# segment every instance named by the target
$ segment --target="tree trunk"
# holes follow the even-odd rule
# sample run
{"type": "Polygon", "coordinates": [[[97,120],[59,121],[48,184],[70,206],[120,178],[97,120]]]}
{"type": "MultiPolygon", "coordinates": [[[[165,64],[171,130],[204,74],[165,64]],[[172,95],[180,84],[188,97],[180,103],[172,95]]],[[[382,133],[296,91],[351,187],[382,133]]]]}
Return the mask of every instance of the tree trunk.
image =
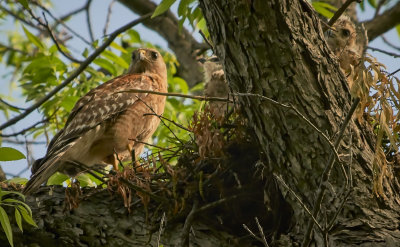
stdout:
{"type": "MultiPolygon", "coordinates": [[[[251,1],[238,1],[224,0],[218,1],[200,0],[216,52],[222,61],[228,82],[233,92],[263,95],[280,103],[293,106],[315,126],[334,140],[352,104],[347,83],[324,39],[319,21],[306,1],[291,0],[251,1]]],[[[327,191],[321,203],[321,211],[316,218],[321,226],[333,219],[344,198],[347,180],[340,168],[342,164],[347,173],[347,178],[352,177],[351,193],[329,233],[329,237],[314,227],[312,242],[315,246],[322,246],[324,241],[334,246],[360,245],[365,246],[397,246],[400,241],[400,232],[398,228],[399,209],[398,184],[390,169],[382,181],[386,196],[378,198],[374,193],[373,186],[374,139],[366,125],[355,120],[350,122],[340,146],[340,154],[353,154],[341,163],[336,162],[328,182],[320,184],[322,175],[327,166],[332,150],[327,141],[295,112],[257,96],[239,96],[238,101],[256,136],[263,157],[262,161],[269,172],[281,177],[289,187],[299,196],[306,207],[313,211],[317,196],[321,190],[327,191]]],[[[282,184],[278,182],[283,193],[293,209],[292,227],[286,231],[291,243],[296,246],[302,243],[308,245],[308,241],[304,241],[311,218],[295,198],[282,184]]]]}

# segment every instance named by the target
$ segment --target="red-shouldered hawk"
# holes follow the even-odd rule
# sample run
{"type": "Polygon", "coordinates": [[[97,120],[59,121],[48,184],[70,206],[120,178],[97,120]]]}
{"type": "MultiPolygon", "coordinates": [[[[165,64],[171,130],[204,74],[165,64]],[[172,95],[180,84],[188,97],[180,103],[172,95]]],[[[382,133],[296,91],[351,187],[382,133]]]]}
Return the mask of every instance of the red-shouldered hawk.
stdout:
{"type": "Polygon", "coordinates": [[[132,61],[127,74],[115,78],[93,89],[80,99],[72,110],[63,129],[56,134],[50,143],[45,157],[36,161],[32,169],[33,175],[25,187],[24,193],[28,194],[34,191],[54,173],[58,171],[74,176],[81,171],[76,164],[82,164],[89,167],[99,164],[116,164],[116,155],[120,158],[129,157],[131,150],[135,149],[135,156],[139,156],[145,145],[133,140],[145,141],[153,135],[161,120],[154,114],[161,115],[164,110],[166,96],[144,93],[121,92],[132,89],[148,90],[167,93],[167,72],[165,63],[159,52],[153,49],[136,49],[132,54],[132,61]]]}

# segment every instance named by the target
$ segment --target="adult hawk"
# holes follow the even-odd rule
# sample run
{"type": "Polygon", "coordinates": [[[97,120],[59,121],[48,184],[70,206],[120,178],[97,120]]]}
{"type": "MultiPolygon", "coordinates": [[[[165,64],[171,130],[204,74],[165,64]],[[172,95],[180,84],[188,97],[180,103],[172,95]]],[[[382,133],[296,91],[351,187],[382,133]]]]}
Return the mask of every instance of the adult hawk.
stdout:
{"type": "Polygon", "coordinates": [[[152,136],[159,124],[160,120],[155,114],[162,115],[167,97],[148,93],[141,93],[123,92],[132,89],[138,89],[167,93],[167,74],[165,62],[157,50],[140,48],[132,52],[132,61],[127,74],[115,78],[90,91],[78,101],[72,110],[63,129],[56,134],[50,143],[45,157],[36,161],[32,168],[32,177],[25,186],[24,193],[28,194],[33,192],[53,174],[58,171],[74,176],[83,170],[81,164],[88,167],[98,164],[116,164],[118,158],[128,157],[133,148],[136,156],[140,155],[144,147],[142,143],[152,136]]]}

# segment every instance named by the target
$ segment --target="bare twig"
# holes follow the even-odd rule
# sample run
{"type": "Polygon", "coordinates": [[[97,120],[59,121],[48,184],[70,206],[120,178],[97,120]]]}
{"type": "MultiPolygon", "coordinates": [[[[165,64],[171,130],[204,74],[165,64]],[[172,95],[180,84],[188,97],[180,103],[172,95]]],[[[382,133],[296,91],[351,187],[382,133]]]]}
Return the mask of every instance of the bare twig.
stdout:
{"type": "Polygon", "coordinates": [[[293,195],[300,205],[311,218],[321,232],[323,232],[323,230],[322,228],[315,217],[314,217],[312,213],[308,208],[302,201],[300,197],[287,185],[281,177],[275,174],[272,175],[277,179],[277,181],[283,186],[293,195]]]}
{"type": "Polygon", "coordinates": [[[200,35],[201,35],[206,43],[211,49],[213,53],[214,55],[215,53],[215,51],[213,46],[210,41],[209,41],[205,35],[202,30],[199,30],[200,35]]]}
{"type": "Polygon", "coordinates": [[[378,16],[379,14],[379,12],[382,6],[385,4],[386,0],[379,0],[375,10],[374,17],[374,18],[378,16]]]}
{"type": "Polygon", "coordinates": [[[33,129],[40,124],[48,122],[50,118],[46,118],[46,119],[39,121],[24,129],[18,132],[17,132],[10,134],[6,134],[0,133],[0,136],[3,137],[12,137],[25,134],[28,131],[32,129],[33,129]]]}
{"type": "Polygon", "coordinates": [[[11,16],[27,25],[33,28],[41,30],[38,26],[31,22],[26,20],[10,10],[0,5],[0,9],[2,10],[11,16]]]}
{"type": "Polygon", "coordinates": [[[260,225],[259,221],[257,217],[255,217],[255,220],[261,236],[262,236],[262,241],[265,247],[269,247],[268,243],[267,243],[265,235],[261,225],[260,225]]]}
{"type": "Polygon", "coordinates": [[[395,45],[388,40],[383,34],[381,37],[384,43],[385,43],[389,46],[395,49],[400,51],[400,47],[395,45]]]}
{"type": "Polygon", "coordinates": [[[102,52],[108,47],[119,34],[140,23],[149,18],[152,13],[149,13],[123,26],[112,33],[107,40],[90,55],[74,72],[59,85],[56,87],[44,97],[39,100],[34,104],[26,109],[23,113],[11,119],[5,123],[0,126],[0,131],[14,124],[24,118],[33,111],[39,107],[45,102],[74,80],[79,74],[83,72],[90,63],[102,52]]]}
{"type": "MultiPolygon", "coordinates": [[[[163,125],[167,127],[168,129],[173,135],[182,145],[184,144],[182,140],[180,140],[177,136],[172,130],[164,121],[161,117],[159,117],[160,121],[164,124],[163,125]]],[[[138,96],[136,94],[137,99],[139,100],[146,105],[146,107],[150,109],[155,115],[156,113],[156,116],[160,116],[154,111],[154,109],[150,106],[143,100],[138,96]]]]}
{"type": "Polygon", "coordinates": [[[92,2],[92,0],[88,0],[85,7],[86,17],[88,30],[91,42],[94,42],[94,36],[91,22],[90,13],[90,6],[92,2]]]}
{"type": "Polygon", "coordinates": [[[27,55],[28,53],[24,51],[10,46],[0,43],[0,48],[5,48],[7,50],[16,52],[20,53],[24,55],[27,55]]]}
{"type": "Polygon", "coordinates": [[[103,31],[103,33],[104,37],[107,33],[107,32],[109,25],[111,17],[112,9],[113,6],[116,1],[114,0],[112,0],[108,7],[106,19],[105,24],[103,31]]]}
{"type": "Polygon", "coordinates": [[[249,234],[257,240],[261,242],[263,242],[263,240],[252,232],[249,227],[246,226],[248,225],[243,224],[243,228],[247,231],[249,232],[249,234]]]}
{"type": "Polygon", "coordinates": [[[25,110],[25,109],[11,104],[5,101],[1,98],[0,97],[0,102],[9,107],[12,108],[20,110],[25,110]]]}
{"type": "MultiPolygon", "coordinates": [[[[317,194],[317,198],[314,204],[313,211],[313,216],[315,219],[318,215],[321,208],[321,204],[325,194],[326,189],[326,185],[330,177],[331,171],[335,162],[335,155],[331,152],[328,163],[322,175],[317,194]]],[[[361,99],[355,98],[353,103],[342,125],[338,135],[334,144],[335,150],[337,149],[342,139],[344,133],[361,99]]],[[[306,231],[302,246],[304,247],[308,247],[310,243],[311,239],[311,235],[314,224],[314,220],[311,220],[308,225],[306,231]]]]}
{"type": "Polygon", "coordinates": [[[392,56],[396,58],[400,58],[400,54],[398,54],[387,51],[381,49],[368,46],[367,49],[371,49],[369,50],[380,52],[390,56],[392,56]]]}
{"type": "Polygon", "coordinates": [[[40,19],[37,19],[37,20],[40,24],[41,25],[46,28],[47,32],[48,30],[49,35],[53,42],[56,46],[58,50],[63,56],[76,63],[82,64],[81,63],[83,62],[75,58],[71,55],[63,51],[63,50],[60,46],[57,40],[57,39],[54,34],[49,25],[46,17],[44,11],[43,13],[43,18],[44,16],[45,23],[41,22],[40,19]]]}
{"type": "MultiPolygon", "coordinates": [[[[329,20],[328,24],[329,26],[333,26],[333,25],[340,17],[344,12],[350,5],[352,3],[360,0],[347,0],[335,13],[333,17],[329,20]]],[[[324,31],[326,31],[325,28],[324,31]]]]}
{"type": "Polygon", "coordinates": [[[267,101],[273,104],[284,108],[289,109],[295,112],[297,116],[298,116],[303,120],[318,133],[319,133],[322,138],[326,141],[331,148],[331,149],[334,153],[337,160],[341,160],[340,159],[335,147],[328,137],[320,130],[309,120],[302,114],[294,106],[290,105],[286,105],[278,102],[272,99],[262,95],[249,93],[235,93],[232,95],[241,96],[251,96],[258,97],[267,101]]]}
{"type": "Polygon", "coordinates": [[[195,213],[197,209],[198,205],[198,200],[194,200],[192,208],[185,221],[184,226],[182,230],[181,238],[181,242],[180,246],[185,247],[185,246],[189,246],[189,237],[190,229],[192,225],[193,221],[195,217],[195,213]]]}
{"type": "Polygon", "coordinates": [[[147,114],[143,114],[143,116],[151,115],[156,116],[165,120],[184,130],[190,132],[194,132],[189,129],[180,124],[179,124],[174,121],[164,117],[161,115],[159,115],[155,113],[145,113],[147,114]]]}
{"type": "Polygon", "coordinates": [[[148,90],[134,89],[128,89],[130,90],[126,90],[115,92],[118,93],[122,93],[126,92],[131,93],[146,93],[160,95],[174,97],[178,97],[194,99],[202,101],[216,101],[229,102],[233,103],[233,101],[227,98],[217,97],[197,96],[183,94],[177,93],[166,93],[148,90]]]}
{"type": "Polygon", "coordinates": [[[396,70],[388,75],[389,76],[387,77],[392,76],[400,71],[400,68],[396,70]]]}
{"type": "Polygon", "coordinates": [[[36,145],[44,145],[48,143],[44,141],[21,141],[17,139],[13,140],[15,139],[4,138],[3,140],[2,138],[2,142],[6,143],[10,143],[18,145],[25,145],[25,143],[36,145]]]}
{"type": "MultiPolygon", "coordinates": [[[[66,19],[65,16],[58,19],[44,6],[38,2],[34,1],[32,2],[39,7],[44,11],[52,18],[55,20],[55,24],[53,26],[54,29],[58,24],[60,24],[71,33],[80,39],[85,43],[88,45],[91,45],[91,43],[83,37],[83,36],[76,32],[66,24],[65,24],[64,20],[66,19]]],[[[80,8],[83,9],[80,11],[84,10],[84,7],[80,8]]],[[[68,17],[70,16],[72,15],[68,15],[68,17]]]]}
{"type": "Polygon", "coordinates": [[[166,224],[164,224],[166,216],[164,211],[163,213],[160,224],[159,232],[157,242],[157,247],[160,247],[160,241],[161,235],[164,229],[164,225],[166,224]]]}

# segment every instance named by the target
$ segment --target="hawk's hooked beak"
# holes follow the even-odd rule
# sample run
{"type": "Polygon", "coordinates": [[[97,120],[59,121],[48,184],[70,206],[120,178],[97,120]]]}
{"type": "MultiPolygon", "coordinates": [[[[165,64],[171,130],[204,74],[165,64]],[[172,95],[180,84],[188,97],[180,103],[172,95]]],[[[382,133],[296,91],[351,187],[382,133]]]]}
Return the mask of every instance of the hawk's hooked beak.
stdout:
{"type": "Polygon", "coordinates": [[[144,50],[139,50],[139,60],[145,60],[146,57],[145,54],[146,51],[144,50]]]}

